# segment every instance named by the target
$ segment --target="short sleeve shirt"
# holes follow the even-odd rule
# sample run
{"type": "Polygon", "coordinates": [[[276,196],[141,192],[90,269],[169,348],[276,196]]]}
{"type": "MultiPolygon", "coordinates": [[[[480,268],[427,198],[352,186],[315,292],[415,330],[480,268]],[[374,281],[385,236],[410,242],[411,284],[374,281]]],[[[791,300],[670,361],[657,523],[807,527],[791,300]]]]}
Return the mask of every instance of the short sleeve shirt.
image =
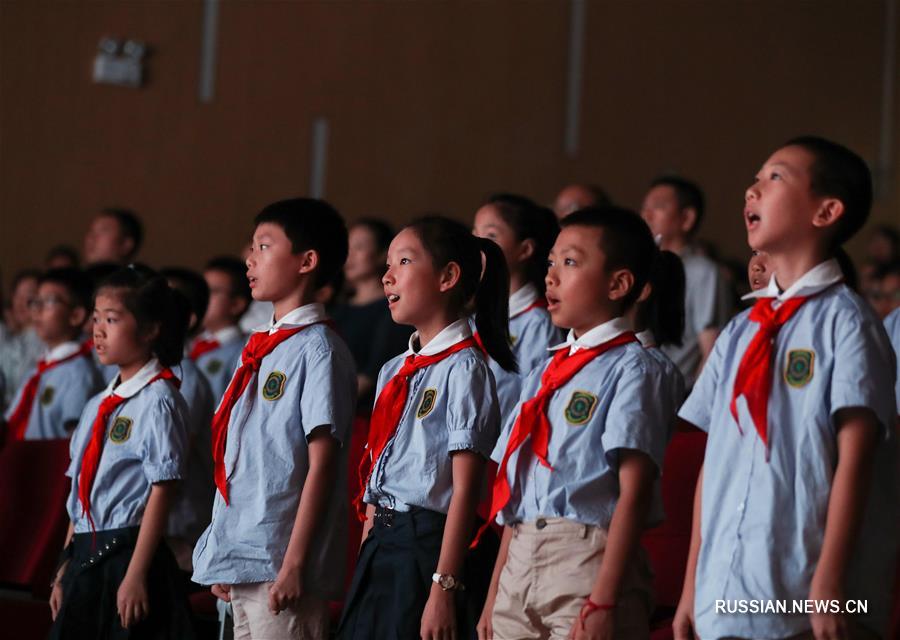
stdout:
{"type": "Polygon", "coordinates": [[[70,442],[71,462],[66,474],[73,480],[67,508],[76,533],[87,533],[91,529],[78,497],[79,476],[85,452],[102,399],[113,393],[127,399],[113,411],[108,421],[101,455],[91,494],[91,508],[96,531],[139,526],[153,483],[183,479],[187,438],[188,409],[182,397],[172,382],[162,379],[149,383],[163,369],[156,359],[152,359],[129,380],[118,385],[118,377],[103,391],[88,402],[70,442]]]}
{"type": "Polygon", "coordinates": [[[260,368],[232,409],[228,429],[224,462],[230,503],[226,505],[220,492],[215,492],[212,521],[196,544],[193,557],[194,581],[201,584],[237,584],[273,581],[280,570],[291,535],[309,467],[308,437],[322,426],[341,446],[326,508],[307,558],[304,579],[306,590],[331,599],[340,595],[343,585],[347,538],[348,501],[347,492],[347,446],[355,404],[356,374],[351,354],[337,334],[326,325],[323,306],[314,304],[297,308],[263,330],[274,331],[299,325],[311,325],[282,342],[261,361],[260,368]]]}
{"type": "MultiPolygon", "coordinates": [[[[663,384],[660,368],[643,347],[636,342],[611,349],[590,361],[552,396],[547,410],[551,428],[548,457],[552,470],[541,465],[532,451],[530,438],[510,457],[506,471],[511,490],[511,499],[497,516],[500,524],[532,521],[540,517],[560,517],[608,529],[618,498],[618,451],[624,448],[646,453],[661,468],[672,416],[666,415],[658,399],[658,390],[663,384]]],[[[538,394],[545,366],[531,372],[525,379],[517,410],[506,423],[492,455],[494,461],[501,463],[522,403],[538,394]]],[[[590,348],[612,339],[628,329],[627,321],[617,319],[593,329],[578,340],[570,333],[568,342],[559,348],[590,348]]]]}
{"type": "Polygon", "coordinates": [[[873,629],[883,629],[889,609],[897,539],[897,439],[893,425],[897,415],[892,391],[897,368],[884,329],[869,306],[840,281],[842,272],[836,262],[830,261],[815,267],[785,292],[780,294],[773,274],[769,288],[750,295],[775,298],[777,304],[796,295],[812,295],[780,329],[775,340],[773,381],[768,401],[768,459],[742,396],[737,403],[740,430],[729,410],[734,382],[741,359],[758,327],[747,311],[734,318],[721,333],[700,378],[678,415],[709,433],[703,472],[701,525],[702,543],[698,560],[695,601],[696,628],[700,637],[787,637],[809,629],[809,616],[785,614],[722,615],[715,612],[715,600],[806,599],[822,545],[831,486],[838,455],[836,414],[841,408],[868,407],[881,423],[868,506],[845,583],[845,597],[869,601],[869,613],[858,618],[873,629]]]}
{"type": "MultiPolygon", "coordinates": [[[[410,379],[408,396],[396,431],[386,444],[373,469],[364,496],[365,502],[405,512],[412,507],[419,507],[442,513],[448,513],[452,491],[452,452],[464,450],[472,451],[488,458],[498,435],[500,418],[493,377],[482,353],[475,347],[461,350],[415,373],[410,379]]],[[[418,352],[425,356],[439,353],[471,335],[467,320],[460,320],[447,327],[418,352]]],[[[401,367],[407,356],[414,352],[411,346],[409,351],[392,359],[383,367],[378,380],[378,394],[401,367]]],[[[417,340],[417,334],[412,334],[411,345],[417,340]]]]}

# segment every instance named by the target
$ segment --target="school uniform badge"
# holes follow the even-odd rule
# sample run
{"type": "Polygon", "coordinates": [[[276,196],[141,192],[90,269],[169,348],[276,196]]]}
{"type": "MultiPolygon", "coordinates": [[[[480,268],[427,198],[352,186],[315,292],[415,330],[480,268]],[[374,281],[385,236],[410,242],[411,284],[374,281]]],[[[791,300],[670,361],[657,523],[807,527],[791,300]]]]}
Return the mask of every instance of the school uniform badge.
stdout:
{"type": "Polygon", "coordinates": [[[209,374],[214,375],[218,373],[222,368],[223,364],[221,360],[215,359],[211,359],[206,365],[206,369],[209,374]]]}
{"type": "Polygon", "coordinates": [[[814,372],[814,352],[810,350],[791,350],[787,356],[787,360],[784,372],[784,380],[791,386],[797,388],[803,387],[812,379],[814,372]]]}
{"type": "Polygon", "coordinates": [[[424,391],[417,410],[416,415],[418,419],[422,419],[428,415],[433,409],[435,405],[437,390],[434,388],[429,388],[424,391]]]}
{"type": "Polygon", "coordinates": [[[122,416],[118,416],[115,420],[109,432],[109,440],[115,444],[119,444],[123,443],[129,439],[133,423],[132,419],[122,416]]]}
{"type": "Polygon", "coordinates": [[[50,386],[46,386],[43,391],[40,397],[40,401],[41,405],[46,406],[51,404],[55,396],[55,391],[54,387],[50,386]]]}
{"type": "Polygon", "coordinates": [[[592,416],[598,400],[597,396],[585,391],[574,391],[565,410],[564,414],[568,423],[575,425],[582,425],[588,422],[592,416]]]}
{"type": "Polygon", "coordinates": [[[283,394],[286,381],[286,375],[278,371],[272,371],[267,378],[262,389],[262,396],[265,400],[272,401],[278,400],[283,394]]]}

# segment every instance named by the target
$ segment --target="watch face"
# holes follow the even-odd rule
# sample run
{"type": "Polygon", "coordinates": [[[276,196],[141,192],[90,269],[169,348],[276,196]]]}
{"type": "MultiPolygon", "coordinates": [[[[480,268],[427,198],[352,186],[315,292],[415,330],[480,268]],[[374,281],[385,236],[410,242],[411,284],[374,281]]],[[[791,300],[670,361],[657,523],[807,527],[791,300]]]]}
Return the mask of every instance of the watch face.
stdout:
{"type": "Polygon", "coordinates": [[[443,589],[448,590],[453,589],[456,583],[454,577],[450,575],[442,575],[439,580],[439,584],[443,589]]]}

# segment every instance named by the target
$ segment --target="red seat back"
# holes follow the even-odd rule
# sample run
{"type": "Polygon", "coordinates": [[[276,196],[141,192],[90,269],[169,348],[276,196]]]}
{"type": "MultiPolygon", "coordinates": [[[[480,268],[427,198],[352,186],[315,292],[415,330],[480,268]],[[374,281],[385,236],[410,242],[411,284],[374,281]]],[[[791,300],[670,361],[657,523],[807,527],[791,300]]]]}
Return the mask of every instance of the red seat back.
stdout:
{"type": "Polygon", "coordinates": [[[664,607],[676,607],[681,593],[690,542],[694,491],[703,460],[707,436],[703,431],[676,431],[667,449],[664,461],[661,483],[665,520],[661,525],[646,532],[641,539],[654,571],[654,587],[657,604],[664,607]]]}
{"type": "Polygon", "coordinates": [[[0,582],[29,587],[36,596],[49,595],[49,585],[64,539],[68,521],[65,505],[69,490],[70,480],[64,475],[69,463],[69,441],[53,440],[8,442],[0,453],[0,550],[0,582]]]}

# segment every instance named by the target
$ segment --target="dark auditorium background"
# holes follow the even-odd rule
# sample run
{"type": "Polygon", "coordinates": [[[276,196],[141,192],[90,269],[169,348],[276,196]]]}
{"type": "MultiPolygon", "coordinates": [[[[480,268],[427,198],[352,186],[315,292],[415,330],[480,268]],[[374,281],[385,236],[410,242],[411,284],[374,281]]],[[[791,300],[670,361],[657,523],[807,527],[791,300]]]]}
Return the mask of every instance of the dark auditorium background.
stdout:
{"type": "MultiPolygon", "coordinates": [[[[0,271],[5,283],[16,269],[37,264],[52,244],[79,244],[90,219],[104,205],[126,206],[143,216],[148,233],[142,261],[198,267],[212,254],[239,251],[259,207],[277,198],[310,192],[313,121],[328,120],[323,194],[350,219],[373,213],[398,222],[425,211],[444,211],[469,222],[480,200],[492,190],[520,191],[547,203],[567,181],[597,182],[619,202],[637,208],[648,181],[659,172],[675,171],[698,181],[708,193],[708,216],[700,236],[718,244],[726,256],[747,258],[741,214],[744,188],[770,150],[797,133],[817,133],[839,140],[863,154],[879,179],[873,222],[900,221],[900,83],[885,44],[900,22],[894,3],[893,25],[886,24],[893,0],[586,1],[579,134],[573,155],[565,149],[571,1],[505,2],[217,2],[212,97],[207,103],[198,97],[207,1],[77,1],[1,0],[0,11],[0,271]],[[151,47],[145,86],[135,89],[93,84],[90,74],[99,39],[105,36],[144,41],[151,47]]],[[[859,259],[863,233],[849,249],[859,259]]]]}

